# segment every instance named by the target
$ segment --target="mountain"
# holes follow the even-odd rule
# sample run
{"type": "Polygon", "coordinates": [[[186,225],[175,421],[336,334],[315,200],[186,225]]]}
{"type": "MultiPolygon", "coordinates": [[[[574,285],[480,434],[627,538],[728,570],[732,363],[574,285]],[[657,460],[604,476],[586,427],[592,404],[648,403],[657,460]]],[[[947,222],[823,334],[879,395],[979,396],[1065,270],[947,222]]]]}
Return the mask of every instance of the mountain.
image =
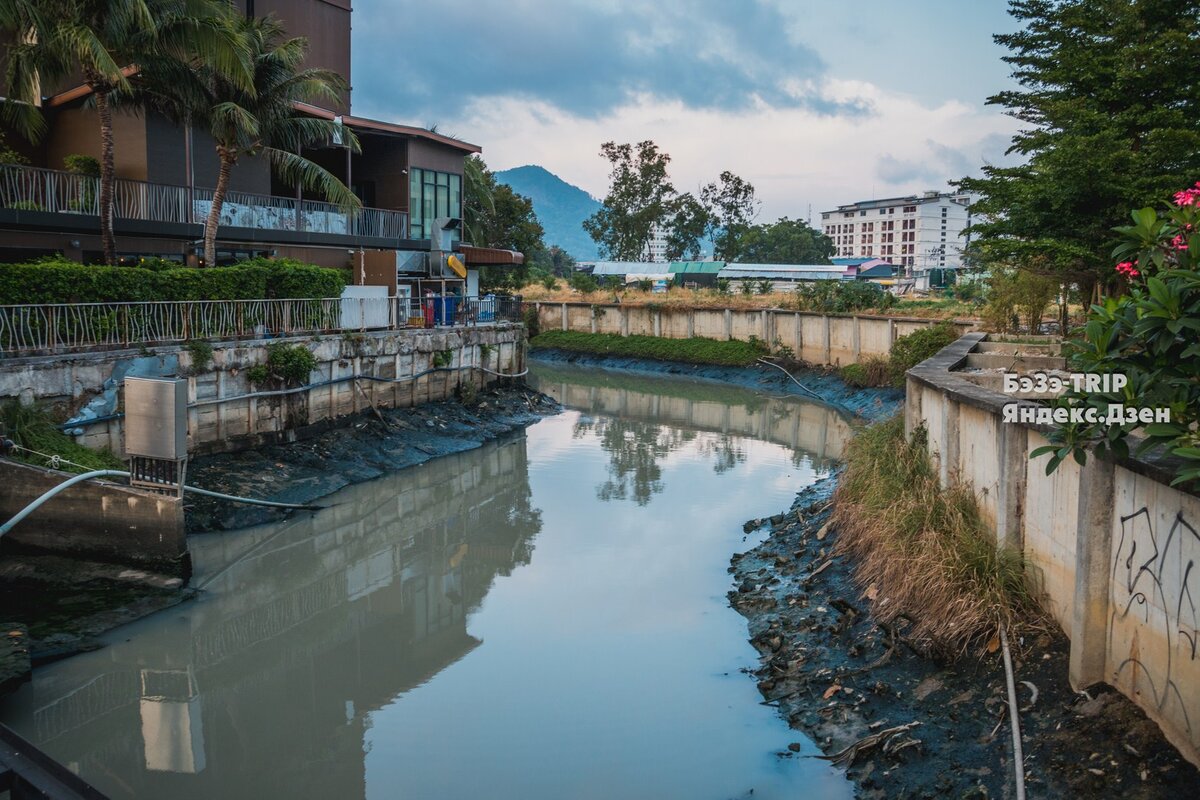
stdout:
{"type": "Polygon", "coordinates": [[[540,166],[528,165],[494,173],[497,182],[507,184],[513,191],[529,198],[545,233],[544,240],[547,246],[557,245],[581,261],[596,260],[598,255],[597,245],[582,228],[583,221],[601,208],[601,203],[582,189],[567,182],[540,166]]]}

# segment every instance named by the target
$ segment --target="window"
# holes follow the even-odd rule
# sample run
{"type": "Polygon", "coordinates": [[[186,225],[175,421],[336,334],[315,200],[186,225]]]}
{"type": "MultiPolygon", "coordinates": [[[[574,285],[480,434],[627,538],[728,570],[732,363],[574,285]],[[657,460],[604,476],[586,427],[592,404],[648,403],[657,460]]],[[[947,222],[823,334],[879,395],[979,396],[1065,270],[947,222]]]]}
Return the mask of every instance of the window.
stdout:
{"type": "Polygon", "coordinates": [[[885,213],[885,209],[881,208],[880,210],[879,208],[879,215],[884,215],[885,213]]]}
{"type": "Polygon", "coordinates": [[[887,209],[889,215],[894,214],[895,208],[893,207],[887,209]]]}
{"type": "MultiPolygon", "coordinates": [[[[430,238],[433,219],[439,217],[462,218],[462,175],[443,173],[413,167],[410,171],[410,236],[416,238],[430,238]]],[[[459,230],[454,230],[451,239],[457,241],[460,237],[459,230]]]]}
{"type": "Polygon", "coordinates": [[[860,216],[866,216],[866,210],[860,210],[859,213],[860,216]]]}
{"type": "Polygon", "coordinates": [[[907,214],[916,212],[916,205],[906,206],[903,209],[903,213],[907,214]]]}

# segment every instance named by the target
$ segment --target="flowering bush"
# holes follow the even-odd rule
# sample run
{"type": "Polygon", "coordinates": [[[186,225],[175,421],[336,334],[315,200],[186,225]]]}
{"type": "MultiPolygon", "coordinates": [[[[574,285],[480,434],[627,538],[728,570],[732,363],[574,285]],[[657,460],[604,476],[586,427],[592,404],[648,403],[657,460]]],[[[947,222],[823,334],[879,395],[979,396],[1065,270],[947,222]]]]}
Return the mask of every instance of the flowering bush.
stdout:
{"type": "Polygon", "coordinates": [[[1119,425],[1079,422],[1060,426],[1051,437],[1052,445],[1035,451],[1033,455],[1051,454],[1048,473],[1069,456],[1084,464],[1088,447],[1122,456],[1129,452],[1128,436],[1136,431],[1144,438],[1137,451],[1161,445],[1181,460],[1174,483],[1200,481],[1200,307],[1200,273],[1196,257],[1200,250],[1200,185],[1178,192],[1164,209],[1144,208],[1132,212],[1133,225],[1116,228],[1124,239],[1113,252],[1117,272],[1128,284],[1129,292],[1092,306],[1081,338],[1069,347],[1073,369],[1083,372],[1124,374],[1128,379],[1124,388],[1110,392],[1073,392],[1062,400],[1063,404],[1095,406],[1105,419],[1109,406],[1120,404],[1128,408],[1169,409],[1170,422],[1129,422],[1119,425]]]}

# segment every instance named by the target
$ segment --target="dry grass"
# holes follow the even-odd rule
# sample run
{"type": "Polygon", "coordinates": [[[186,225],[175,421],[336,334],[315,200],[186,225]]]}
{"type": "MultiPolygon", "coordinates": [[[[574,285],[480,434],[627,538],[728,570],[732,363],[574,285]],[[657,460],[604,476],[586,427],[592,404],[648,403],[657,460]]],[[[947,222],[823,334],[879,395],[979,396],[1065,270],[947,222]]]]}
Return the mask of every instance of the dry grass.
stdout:
{"type": "MultiPolygon", "coordinates": [[[[619,293],[619,303],[631,305],[653,305],[668,308],[791,309],[796,307],[795,296],[790,292],[745,295],[735,288],[731,293],[721,294],[712,289],[690,289],[672,286],[666,293],[643,292],[635,288],[622,288],[619,293]]],[[[978,309],[971,305],[948,299],[926,299],[922,300],[901,300],[895,307],[886,310],[866,309],[855,313],[903,317],[940,318],[970,318],[976,315],[978,309]]],[[[600,304],[613,303],[618,296],[612,289],[601,289],[594,292],[582,293],[566,286],[565,281],[560,281],[553,290],[536,283],[530,284],[519,291],[525,301],[562,302],[600,304]]]]}
{"type": "Polygon", "coordinates": [[[862,585],[877,617],[886,622],[905,617],[913,623],[905,634],[910,641],[941,657],[957,657],[976,647],[986,647],[1001,625],[1018,626],[1039,625],[1043,617],[1029,590],[1020,553],[998,549],[980,517],[972,489],[961,484],[944,490],[926,453],[923,431],[909,441],[904,438],[902,417],[861,430],[849,447],[846,467],[835,496],[834,524],[838,532],[836,550],[854,557],[856,580],[862,585]]]}

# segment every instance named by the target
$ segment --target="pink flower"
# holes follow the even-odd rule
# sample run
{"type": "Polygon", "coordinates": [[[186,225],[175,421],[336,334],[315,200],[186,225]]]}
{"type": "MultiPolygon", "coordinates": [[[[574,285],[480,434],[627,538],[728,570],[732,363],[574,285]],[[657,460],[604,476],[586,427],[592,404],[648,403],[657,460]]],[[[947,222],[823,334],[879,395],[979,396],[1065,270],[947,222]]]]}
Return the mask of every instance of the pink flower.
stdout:
{"type": "Polygon", "coordinates": [[[1182,233],[1174,237],[1171,241],[1171,245],[1175,250],[1180,251],[1187,250],[1188,246],[1184,240],[1182,233]]]}
{"type": "Polygon", "coordinates": [[[1132,279],[1138,276],[1140,273],[1135,267],[1132,262],[1122,262],[1116,265],[1115,270],[1120,274],[1124,276],[1128,279],[1132,279]]]}
{"type": "Polygon", "coordinates": [[[1191,188],[1175,193],[1174,198],[1175,204],[1182,207],[1197,205],[1200,201],[1200,182],[1197,182],[1197,188],[1191,188]]]}

